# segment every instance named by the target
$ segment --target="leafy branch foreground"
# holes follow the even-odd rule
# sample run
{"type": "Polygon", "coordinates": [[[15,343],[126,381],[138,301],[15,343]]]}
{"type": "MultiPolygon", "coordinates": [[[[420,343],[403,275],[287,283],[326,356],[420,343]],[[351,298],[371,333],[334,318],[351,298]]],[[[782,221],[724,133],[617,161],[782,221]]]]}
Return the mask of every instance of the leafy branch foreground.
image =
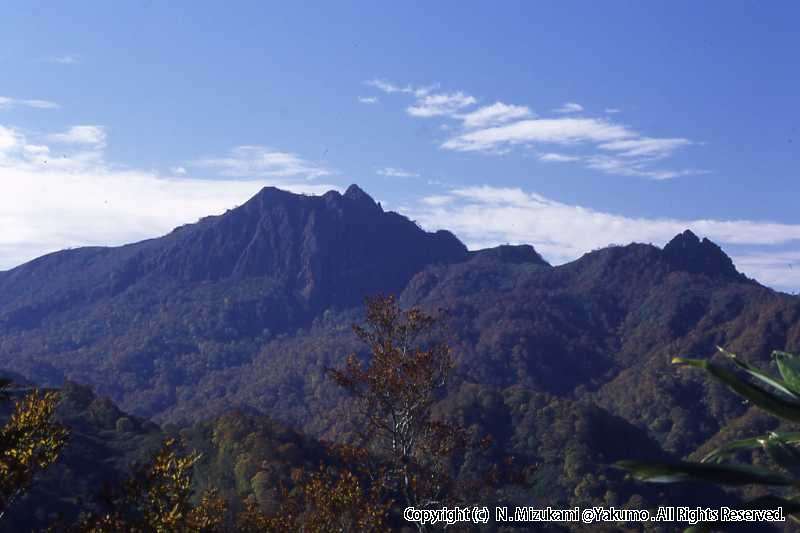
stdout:
{"type": "MultiPolygon", "coordinates": [[[[614,463],[619,467],[630,472],[636,478],[643,481],[667,483],[693,481],[730,486],[745,486],[750,485],[772,487],[773,493],[750,500],[744,503],[744,509],[761,510],[781,508],[786,516],[800,523],[800,448],[800,432],[771,432],[764,435],[733,441],[707,454],[699,461],[651,462],[628,460],[614,463]],[[770,459],[774,467],[770,468],[729,461],[739,453],[762,449],[770,459]]],[[[674,364],[702,369],[718,381],[762,410],[786,422],[800,422],[800,357],[783,351],[773,351],[773,356],[781,377],[774,377],[741,359],[721,347],[716,348],[733,363],[737,372],[706,360],[676,357],[671,360],[674,364]]],[[[722,522],[704,522],[688,528],[686,532],[709,531],[721,526],[722,522]]]]}

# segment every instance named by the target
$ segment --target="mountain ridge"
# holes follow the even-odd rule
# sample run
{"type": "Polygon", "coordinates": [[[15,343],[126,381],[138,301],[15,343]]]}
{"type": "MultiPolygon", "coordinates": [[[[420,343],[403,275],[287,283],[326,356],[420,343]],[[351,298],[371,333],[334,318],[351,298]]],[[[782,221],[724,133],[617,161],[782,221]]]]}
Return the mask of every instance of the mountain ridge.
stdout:
{"type": "MultiPolygon", "coordinates": [[[[550,266],[531,245],[502,245],[487,249],[470,251],[449,231],[424,232],[405,217],[393,212],[387,212],[357,185],[352,184],[343,195],[333,190],[318,196],[297,195],[274,187],[265,187],[243,204],[222,214],[204,217],[195,223],[181,225],[165,235],[115,247],[82,247],[50,253],[0,273],[0,292],[9,293],[9,287],[26,275],[50,276],[71,263],[78,263],[72,268],[85,270],[83,278],[92,274],[95,267],[112,269],[106,288],[114,295],[147,274],[161,273],[182,281],[197,282],[218,280],[223,278],[273,275],[292,288],[308,294],[314,291],[315,278],[326,265],[314,265],[311,257],[323,241],[337,239],[340,246],[357,224],[367,231],[375,221],[383,222],[369,236],[371,241],[361,246],[375,246],[380,240],[379,232],[389,229],[399,230],[404,238],[398,245],[409,244],[409,231],[424,237],[426,251],[404,270],[405,276],[397,276],[391,289],[397,291],[402,288],[400,278],[408,278],[425,264],[439,261],[452,262],[490,255],[503,261],[532,262],[550,266]],[[324,231],[331,222],[339,224],[339,234],[324,231]],[[292,233],[288,228],[301,225],[303,231],[292,233]],[[293,249],[300,250],[299,257],[288,257],[293,249]],[[300,267],[292,280],[287,271],[296,271],[300,267]]],[[[702,241],[688,229],[675,237],[660,250],[662,258],[672,266],[672,270],[715,276],[723,276],[742,281],[748,279],[737,271],[731,259],[715,244],[705,237],[702,241]]],[[[593,252],[558,267],[567,266],[611,249],[629,248],[630,244],[624,247],[612,246],[593,252]]],[[[349,265],[368,258],[363,250],[350,250],[349,265]]],[[[79,285],[82,277],[70,275],[68,282],[79,285]]],[[[376,256],[386,253],[387,246],[370,252],[376,256]]],[[[384,235],[384,241],[398,240],[396,235],[384,235]]],[[[318,250],[329,255],[332,250],[318,250]]]]}
{"type": "MultiPolygon", "coordinates": [[[[682,405],[668,390],[652,384],[669,372],[670,354],[705,355],[716,344],[727,344],[763,360],[771,349],[800,349],[800,299],[776,292],[742,276],[717,246],[685,231],[664,248],[638,243],[595,250],[565,265],[551,266],[529,244],[470,251],[450,232],[427,233],[401,215],[387,211],[355,185],[342,194],[332,191],[320,196],[301,196],[268,187],[238,208],[177,228],[166,236],[120,247],[69,250],[40,258],[7,272],[0,280],[0,365],[47,386],[70,380],[91,385],[130,412],[162,422],[198,420],[237,406],[251,407],[320,436],[331,428],[323,413],[341,398],[326,380],[324,369],[338,365],[346,354],[362,350],[351,336],[350,325],[361,320],[361,297],[380,292],[395,292],[403,305],[447,310],[462,379],[497,387],[519,386],[567,398],[588,398],[601,403],[680,452],[709,435],[700,430],[680,433],[681,410],[661,426],[650,428],[642,413],[682,405]],[[652,397],[659,390],[666,399],[652,397]]],[[[727,406],[726,417],[740,414],[735,406],[727,406]]]]}
{"type": "MultiPolygon", "coordinates": [[[[443,230],[433,233],[426,232],[404,217],[392,212],[386,212],[357,186],[352,185],[343,196],[333,190],[321,196],[297,195],[268,186],[242,205],[223,214],[204,218],[196,223],[181,226],[164,236],[117,247],[91,247],[66,250],[40,257],[6,272],[0,280],[0,292],[4,297],[4,303],[35,300],[39,294],[69,303],[105,296],[113,297],[146,278],[159,278],[177,283],[197,283],[258,277],[277,285],[301,306],[318,310],[333,306],[356,306],[365,295],[378,291],[399,292],[410,277],[426,264],[460,260],[467,257],[467,248],[451,233],[443,230]]],[[[21,322],[37,322],[31,317],[40,312],[35,305],[22,312],[26,317],[21,322]]]]}

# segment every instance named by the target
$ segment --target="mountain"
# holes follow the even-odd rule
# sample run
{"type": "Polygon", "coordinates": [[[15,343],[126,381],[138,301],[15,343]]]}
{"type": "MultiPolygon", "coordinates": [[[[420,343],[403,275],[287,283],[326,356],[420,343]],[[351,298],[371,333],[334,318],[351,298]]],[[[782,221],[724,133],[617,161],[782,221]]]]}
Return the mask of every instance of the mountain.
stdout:
{"type": "Polygon", "coordinates": [[[672,266],[676,270],[712,276],[721,276],[736,280],[745,281],[747,278],[736,270],[732,260],[715,244],[705,237],[702,241],[688,229],[671,240],[664,248],[662,254],[672,266]]]}
{"type": "MultiPolygon", "coordinates": [[[[115,248],[90,247],[52,253],[0,274],[0,366],[41,385],[86,384],[131,414],[121,430],[145,430],[144,419],[196,429],[188,438],[203,448],[222,427],[250,443],[278,437],[311,450],[319,439],[346,441],[352,414],[325,370],[340,365],[348,353],[366,354],[350,327],[363,320],[362,297],[380,292],[398,294],[401,305],[441,311],[446,336],[458,363],[456,374],[435,412],[481,434],[492,435],[494,457],[512,455],[528,466],[529,492],[514,493],[520,504],[635,505],[639,502],[697,501],[690,496],[623,486],[619,475],[602,469],[605,463],[628,456],[656,457],[662,449],[680,457],[756,427],[763,432],[775,426],[751,414],[734,395],[695,372],[680,372],[669,363],[672,355],[710,356],[720,344],[763,367],[773,349],[800,352],[800,298],[773,291],[742,275],[719,246],[686,230],[662,248],[636,243],[593,251],[568,264],[552,267],[529,244],[470,251],[448,231],[429,233],[398,213],[387,212],[354,184],[344,195],[301,196],[267,187],[240,207],[178,228],[162,237],[115,248]]],[[[226,447],[207,480],[225,480],[244,498],[263,488],[258,459],[242,459],[242,479],[224,469],[237,460],[226,447]]],[[[306,458],[293,452],[292,460],[301,465],[306,458]]]]}
{"type": "Polygon", "coordinates": [[[343,196],[333,190],[321,196],[296,195],[271,187],[265,188],[243,205],[222,215],[207,217],[196,223],[179,227],[166,236],[116,248],[93,247],[67,250],[47,255],[4,273],[0,279],[0,293],[3,298],[0,322],[4,330],[36,328],[50,316],[86,303],[112,298],[144,284],[168,284],[177,287],[207,283],[240,282],[257,279],[258,285],[312,314],[326,308],[358,305],[363,296],[379,291],[400,292],[412,275],[428,264],[463,259],[467,254],[467,248],[449,232],[426,233],[406,218],[392,212],[386,212],[356,185],[351,185],[343,196]]]}
{"type": "Polygon", "coordinates": [[[771,349],[800,350],[800,299],[770,290],[743,276],[719,247],[686,231],[662,248],[639,243],[593,251],[570,263],[552,267],[530,246],[504,246],[471,252],[447,230],[428,234],[402,215],[385,211],[355,184],[343,195],[333,191],[320,196],[302,196],[267,187],[239,208],[180,227],[162,237],[115,248],[80,248],[50,254],[0,274],[0,365],[42,384],[58,386],[66,380],[88,384],[129,412],[163,422],[189,422],[215,416],[233,407],[249,406],[316,436],[336,436],[339,427],[333,415],[342,396],[326,377],[324,369],[339,364],[347,353],[362,351],[349,326],[361,320],[361,297],[379,292],[398,293],[402,304],[446,309],[450,336],[459,364],[459,381],[503,390],[516,386],[557,397],[592,402],[633,424],[675,453],[688,453],[742,413],[742,406],[694,376],[677,373],[668,363],[673,354],[708,356],[719,343],[756,360],[766,360],[771,349]]]}
{"type": "Polygon", "coordinates": [[[696,373],[678,372],[669,362],[674,355],[706,357],[715,353],[715,345],[722,345],[757,363],[769,362],[772,349],[800,350],[800,298],[772,291],[728,268],[730,261],[713,243],[702,244],[690,231],[676,237],[664,249],[642,244],[616,246],[588,253],[577,260],[554,268],[537,264],[479,263],[473,259],[461,263],[428,267],[413,278],[402,295],[402,303],[450,309],[451,330],[458,332],[459,368],[467,380],[499,387],[520,386],[565,397],[584,399],[602,406],[646,431],[668,449],[684,455],[745,410],[739,401],[720,387],[708,383],[696,373]],[[687,248],[689,260],[675,252],[687,248]],[[714,271],[707,266],[714,264],[726,267],[714,271]]]}

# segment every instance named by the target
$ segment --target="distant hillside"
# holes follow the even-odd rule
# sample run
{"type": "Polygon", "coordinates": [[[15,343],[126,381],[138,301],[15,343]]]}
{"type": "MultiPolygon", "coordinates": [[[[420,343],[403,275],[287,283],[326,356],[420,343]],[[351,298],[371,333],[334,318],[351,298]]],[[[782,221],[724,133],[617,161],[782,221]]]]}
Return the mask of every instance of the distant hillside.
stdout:
{"type": "MultiPolygon", "coordinates": [[[[203,454],[193,469],[193,488],[195,495],[213,487],[226,499],[230,513],[240,512],[248,501],[258,503],[263,510],[274,510],[283,501],[279,486],[291,488],[298,468],[312,473],[322,464],[338,464],[326,443],[292,429],[252,409],[236,409],[188,426],[163,428],[119,410],[110,400],[96,396],[89,388],[69,382],[62,388],[56,418],[71,428],[71,438],[58,461],[35,479],[33,486],[10,506],[0,521],[0,531],[13,533],[42,530],[58,521],[63,525],[74,523],[81,512],[107,513],[103,491],[119,489],[134,463],[145,463],[166,436],[178,437],[186,450],[203,454]]],[[[661,459],[669,457],[639,429],[589,402],[566,400],[512,386],[503,391],[466,382],[436,406],[436,416],[451,419],[477,435],[491,435],[493,442],[486,460],[500,464],[505,457],[513,456],[518,481],[498,483],[485,497],[505,505],[569,507],[605,504],[636,509],[664,505],[695,505],[701,496],[706,504],[739,502],[716,489],[693,486],[653,486],[625,480],[621,472],[607,467],[608,463],[622,458],[661,459]]],[[[486,465],[465,460],[457,474],[467,480],[486,465]]],[[[544,526],[543,531],[568,531],[563,526],[552,524],[544,526]]],[[[9,404],[1,404],[0,423],[6,420],[9,404]]],[[[593,531],[593,526],[577,526],[577,531],[593,531]]],[[[498,531],[497,526],[490,523],[488,531],[498,531]]],[[[635,525],[622,531],[635,531],[635,525]]]]}
{"type": "MultiPolygon", "coordinates": [[[[163,436],[161,429],[154,423],[122,412],[108,398],[99,398],[88,388],[68,381],[61,390],[61,400],[56,411],[56,419],[70,427],[71,436],[58,461],[35,479],[33,486],[12,504],[0,521],[0,532],[17,533],[46,527],[59,517],[73,522],[81,511],[97,510],[98,497],[107,484],[117,484],[128,475],[132,462],[146,460],[151,452],[157,448],[163,436]]],[[[1,402],[0,407],[0,423],[5,423],[11,410],[11,403],[1,402]]],[[[16,382],[11,389],[13,399],[20,398],[25,391],[17,390],[20,383],[16,382]]],[[[15,378],[3,371],[0,376],[15,378]]]]}

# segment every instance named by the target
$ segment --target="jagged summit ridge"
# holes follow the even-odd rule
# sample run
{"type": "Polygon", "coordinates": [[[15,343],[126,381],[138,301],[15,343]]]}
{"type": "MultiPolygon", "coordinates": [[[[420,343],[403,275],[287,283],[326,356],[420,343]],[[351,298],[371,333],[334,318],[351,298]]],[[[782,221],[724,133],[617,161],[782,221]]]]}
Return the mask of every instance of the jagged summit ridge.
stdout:
{"type": "Polygon", "coordinates": [[[30,299],[30,291],[23,288],[29,284],[50,295],[63,294],[64,303],[106,294],[113,296],[154,279],[184,283],[255,280],[308,308],[357,305],[365,295],[381,292],[399,292],[413,275],[428,265],[467,259],[467,249],[451,232],[426,232],[405,216],[386,211],[357,185],[351,185],[344,194],[332,190],[321,196],[296,194],[273,187],[265,187],[243,204],[220,215],[202,218],[198,223],[184,225],[164,236],[117,248],[77,249],[44,257],[17,268],[0,281],[0,292],[8,297],[30,299]]]}
{"type": "MultiPolygon", "coordinates": [[[[203,218],[197,223],[183,225],[165,236],[115,248],[98,247],[74,249],[46,255],[0,275],[0,293],[10,308],[25,307],[24,319],[17,317],[10,322],[34,324],[43,316],[83,301],[116,295],[157,278],[167,282],[185,283],[254,280],[270,288],[271,293],[298,302],[308,312],[331,305],[339,307],[357,305],[365,295],[380,292],[400,292],[412,277],[429,265],[469,261],[548,265],[530,245],[504,246],[470,252],[458,238],[446,229],[428,233],[402,215],[384,209],[355,183],[344,192],[330,191],[320,196],[297,194],[267,186],[242,205],[223,214],[203,218]]],[[[611,275],[630,280],[632,276],[652,274],[653,280],[670,271],[683,271],[736,282],[750,281],[736,270],[732,261],[717,245],[686,230],[663,248],[640,244],[589,252],[577,261],[554,268],[565,281],[567,272],[580,271],[585,280],[611,275]]]]}
{"type": "MultiPolygon", "coordinates": [[[[449,232],[427,233],[406,218],[393,212],[386,212],[366,193],[356,185],[351,185],[343,195],[333,190],[321,196],[300,195],[267,186],[241,207],[231,210],[211,224],[183,233],[186,237],[172,247],[178,255],[189,252],[200,259],[199,269],[173,272],[185,279],[196,280],[231,277],[267,276],[305,293],[322,278],[338,276],[364,269],[369,271],[368,278],[381,278],[382,272],[422,268],[427,263],[460,259],[467,253],[464,245],[449,232]]],[[[181,268],[189,262],[183,259],[181,268]]]]}
{"type": "Polygon", "coordinates": [[[343,197],[361,207],[364,207],[370,209],[375,209],[382,211],[380,204],[374,201],[372,197],[355,184],[351,184],[347,189],[343,197]]]}
{"type": "Polygon", "coordinates": [[[707,238],[701,239],[688,229],[673,238],[662,250],[662,255],[671,265],[675,269],[697,274],[705,274],[711,276],[719,276],[735,278],[745,278],[742,274],[737,271],[730,257],[717,245],[707,238]]]}

